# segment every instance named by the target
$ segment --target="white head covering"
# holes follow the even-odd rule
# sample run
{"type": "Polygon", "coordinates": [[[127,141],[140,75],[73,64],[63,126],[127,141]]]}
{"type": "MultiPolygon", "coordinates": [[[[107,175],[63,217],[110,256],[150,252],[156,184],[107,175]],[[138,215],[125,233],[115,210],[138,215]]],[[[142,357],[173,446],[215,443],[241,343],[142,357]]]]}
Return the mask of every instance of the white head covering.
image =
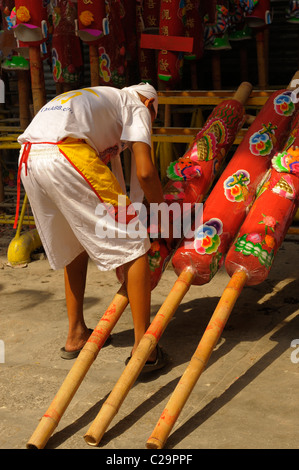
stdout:
{"type": "Polygon", "coordinates": [[[123,90],[127,91],[131,91],[139,93],[149,99],[155,98],[153,104],[155,111],[157,117],[158,109],[158,98],[157,93],[154,87],[148,83],[146,83],[142,82],[137,85],[133,85],[128,87],[123,88],[123,90]]]}

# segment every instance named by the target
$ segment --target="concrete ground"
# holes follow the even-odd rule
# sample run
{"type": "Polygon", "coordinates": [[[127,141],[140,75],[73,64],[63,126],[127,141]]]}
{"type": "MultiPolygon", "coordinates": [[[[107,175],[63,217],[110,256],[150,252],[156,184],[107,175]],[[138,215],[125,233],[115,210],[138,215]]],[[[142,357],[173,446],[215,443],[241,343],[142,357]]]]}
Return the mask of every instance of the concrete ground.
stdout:
{"type": "MultiPolygon", "coordinates": [[[[288,235],[276,258],[268,279],[262,285],[245,287],[237,302],[220,340],[180,415],[167,441],[165,449],[295,449],[299,447],[297,430],[298,420],[299,361],[299,299],[298,282],[299,278],[298,237],[288,235]]],[[[0,449],[23,449],[57,392],[74,362],[61,359],[58,352],[65,340],[67,325],[62,271],[51,271],[46,259],[35,260],[22,269],[7,266],[5,249],[2,249],[0,258],[1,332],[2,359],[0,366],[0,449]]],[[[184,372],[229,279],[223,267],[210,283],[200,287],[192,286],[174,315],[159,343],[167,352],[171,361],[166,369],[145,380],[136,381],[97,448],[88,446],[82,438],[124,369],[124,361],[130,353],[133,337],[130,309],[126,309],[113,331],[113,343],[101,350],[48,442],[46,449],[143,449],[179,379],[184,372]]],[[[102,274],[90,262],[86,294],[85,311],[88,327],[95,327],[119,287],[114,273],[102,274]]],[[[169,268],[152,294],[152,316],[156,313],[176,279],[175,273],[169,268]]]]}

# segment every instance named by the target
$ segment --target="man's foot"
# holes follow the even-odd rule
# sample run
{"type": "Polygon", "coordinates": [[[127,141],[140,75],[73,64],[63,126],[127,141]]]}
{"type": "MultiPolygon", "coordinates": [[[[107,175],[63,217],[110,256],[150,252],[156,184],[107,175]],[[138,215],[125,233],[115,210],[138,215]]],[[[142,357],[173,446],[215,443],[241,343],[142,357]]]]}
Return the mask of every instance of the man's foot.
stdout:
{"type": "MultiPolygon", "coordinates": [[[[60,349],[60,357],[64,359],[73,359],[77,358],[87,341],[93,331],[92,329],[87,329],[88,333],[86,338],[83,342],[81,341],[82,346],[76,349],[67,349],[67,346],[64,347],[60,349]]],[[[103,347],[107,346],[112,343],[111,342],[111,334],[107,339],[103,347]]]]}
{"type": "Polygon", "coordinates": [[[82,349],[82,348],[85,344],[90,336],[93,330],[91,329],[86,328],[85,330],[76,331],[72,333],[69,332],[65,345],[64,349],[68,352],[76,351],[77,350],[82,349]]]}
{"type": "Polygon", "coordinates": [[[93,330],[91,329],[87,329],[81,336],[76,338],[72,337],[69,333],[65,346],[66,347],[61,348],[60,351],[61,358],[66,359],[73,359],[77,357],[86,343],[91,334],[93,330]]]}

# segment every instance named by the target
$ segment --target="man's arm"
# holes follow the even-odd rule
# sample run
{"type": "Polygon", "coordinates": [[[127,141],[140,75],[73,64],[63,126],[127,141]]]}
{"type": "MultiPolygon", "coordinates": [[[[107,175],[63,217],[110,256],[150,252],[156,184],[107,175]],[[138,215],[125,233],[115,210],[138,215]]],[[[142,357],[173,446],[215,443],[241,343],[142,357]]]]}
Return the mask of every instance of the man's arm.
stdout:
{"type": "MultiPolygon", "coordinates": [[[[145,197],[148,203],[160,203],[164,202],[162,185],[157,170],[152,161],[150,147],[146,144],[142,142],[135,142],[132,146],[132,150],[135,158],[136,164],[137,175],[140,185],[144,192],[145,197]]],[[[159,231],[170,248],[173,238],[173,230],[171,221],[167,220],[166,226],[165,228],[163,222],[160,218],[159,223],[159,231]],[[163,235],[165,232],[165,238],[163,235]]],[[[161,218],[161,212],[160,213],[159,212],[161,218]]]]}
{"type": "Polygon", "coordinates": [[[161,182],[157,170],[154,165],[152,161],[151,155],[151,151],[150,147],[146,143],[140,142],[133,142],[132,149],[136,163],[137,175],[139,182],[141,187],[144,192],[145,197],[148,203],[160,203],[164,202],[163,192],[161,182]]]}

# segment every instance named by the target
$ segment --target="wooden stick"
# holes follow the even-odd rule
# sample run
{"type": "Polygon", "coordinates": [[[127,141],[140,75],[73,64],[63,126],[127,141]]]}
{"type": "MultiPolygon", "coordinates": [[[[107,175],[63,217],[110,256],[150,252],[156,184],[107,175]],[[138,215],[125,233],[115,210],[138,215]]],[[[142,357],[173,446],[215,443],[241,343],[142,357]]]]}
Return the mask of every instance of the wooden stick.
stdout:
{"type": "Polygon", "coordinates": [[[256,34],[257,61],[258,65],[258,80],[259,88],[266,89],[268,85],[268,56],[267,52],[266,31],[258,31],[256,34]]]}
{"type": "Polygon", "coordinates": [[[98,46],[96,45],[90,44],[89,47],[90,68],[90,74],[91,86],[100,86],[99,63],[98,46]]]}
{"type": "Polygon", "coordinates": [[[222,88],[222,84],[221,65],[221,59],[220,52],[218,51],[212,51],[211,57],[212,63],[212,71],[213,89],[218,90],[222,88]]]}
{"type": "Polygon", "coordinates": [[[97,446],[113,418],[117,413],[126,396],[138,377],[146,361],[156,346],[159,340],[172,317],[191,285],[194,276],[191,271],[183,271],[176,281],[168,296],[159,310],[150,326],[140,342],[128,364],[93,422],[84,437],[85,441],[92,446],[97,446]]]}
{"type": "Polygon", "coordinates": [[[299,228],[297,227],[290,227],[287,232],[287,234],[299,235],[299,228]]]}
{"type": "Polygon", "coordinates": [[[37,46],[29,46],[30,71],[31,77],[32,96],[33,100],[34,115],[36,115],[38,111],[42,108],[46,102],[45,83],[44,78],[43,65],[41,57],[40,48],[37,46]]]}
{"type": "Polygon", "coordinates": [[[15,236],[16,239],[20,237],[23,221],[25,214],[26,209],[29,201],[28,202],[28,197],[26,193],[25,194],[19,218],[18,223],[18,224],[15,236]]]}
{"type": "Polygon", "coordinates": [[[247,275],[245,271],[241,271],[234,274],[227,286],[214,312],[198,346],[186,370],[175,389],[154,430],[147,442],[146,447],[150,449],[159,449],[163,448],[169,434],[201,374],[205,368],[212,352],[218,341],[237,299],[246,283],[247,275]]]}
{"type": "MultiPolygon", "coordinates": [[[[167,177],[166,175],[166,171],[170,163],[172,162],[173,158],[173,143],[168,142],[164,142],[160,144],[159,149],[160,171],[160,177],[162,182],[164,182],[167,177]]],[[[165,104],[164,109],[164,126],[166,127],[170,127],[171,125],[171,105],[169,104],[165,104]]],[[[166,90],[168,90],[167,87],[166,90]]]]}
{"type": "Polygon", "coordinates": [[[67,407],[78,389],[82,381],[98,354],[100,350],[128,304],[128,299],[124,285],[122,285],[113,300],[85,345],[79,355],[47,411],[42,418],[40,422],[27,444],[27,448],[34,449],[40,449],[44,448],[60,420],[67,407]]]}
{"type": "Polygon", "coordinates": [[[28,126],[31,120],[29,104],[30,98],[30,75],[28,70],[18,70],[18,85],[19,105],[20,128],[24,129],[28,126]]]}
{"type": "Polygon", "coordinates": [[[247,81],[248,79],[248,57],[247,46],[248,45],[244,44],[244,41],[240,41],[240,51],[239,49],[240,62],[241,80],[243,81],[247,81]]]}
{"type": "Polygon", "coordinates": [[[0,159],[0,203],[2,203],[3,202],[5,198],[4,189],[3,181],[2,170],[2,162],[0,159]]]}

